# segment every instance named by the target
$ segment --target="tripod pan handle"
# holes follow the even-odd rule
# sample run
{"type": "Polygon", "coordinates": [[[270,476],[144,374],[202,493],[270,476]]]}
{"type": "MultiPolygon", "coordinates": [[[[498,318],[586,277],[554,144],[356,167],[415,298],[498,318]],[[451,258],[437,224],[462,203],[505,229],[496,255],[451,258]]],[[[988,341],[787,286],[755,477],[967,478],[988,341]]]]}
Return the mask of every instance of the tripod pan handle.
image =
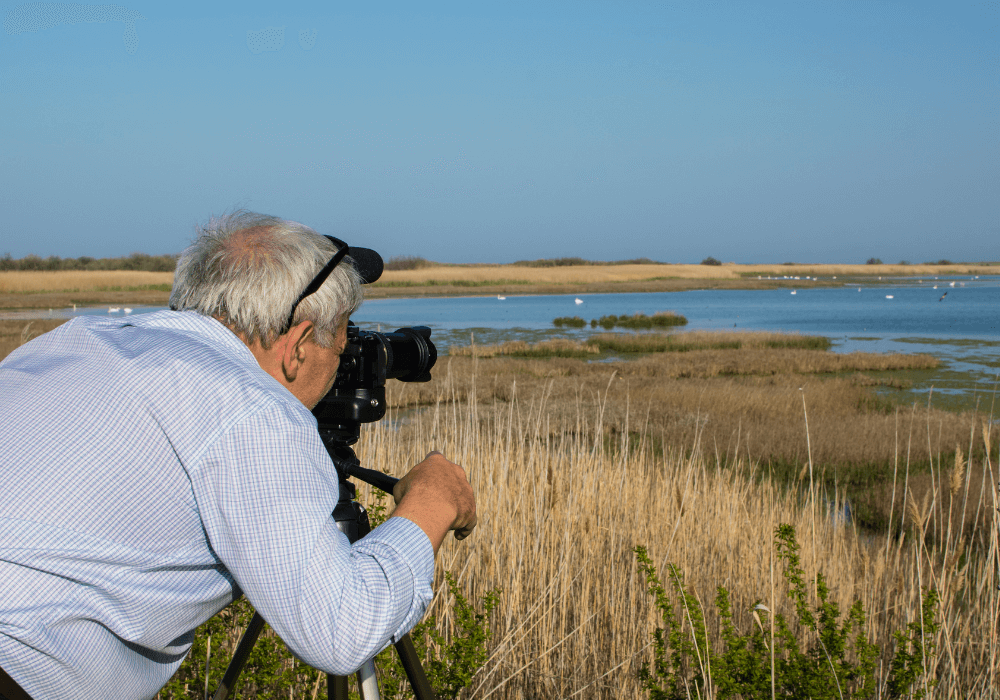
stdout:
{"type": "Polygon", "coordinates": [[[380,471],[364,468],[357,465],[351,464],[346,467],[347,474],[373,486],[391,495],[394,486],[399,480],[380,471]]]}

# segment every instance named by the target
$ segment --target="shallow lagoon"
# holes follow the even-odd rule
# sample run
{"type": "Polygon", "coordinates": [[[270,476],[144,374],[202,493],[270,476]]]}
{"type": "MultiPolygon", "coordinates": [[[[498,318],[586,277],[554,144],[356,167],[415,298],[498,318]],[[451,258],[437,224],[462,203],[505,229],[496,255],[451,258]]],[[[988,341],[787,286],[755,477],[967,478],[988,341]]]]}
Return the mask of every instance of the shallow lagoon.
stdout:
{"type": "MultiPolygon", "coordinates": [[[[588,322],[601,316],[673,311],[687,317],[689,324],[674,330],[769,330],[828,336],[835,352],[928,353],[944,360],[938,370],[905,373],[914,386],[909,392],[895,392],[896,399],[926,401],[933,385],[936,404],[971,407],[978,401],[988,412],[1000,369],[1000,277],[957,277],[896,279],[873,286],[809,287],[806,280],[801,287],[767,290],[698,290],[682,292],[539,296],[408,298],[368,300],[353,319],[363,328],[390,331],[400,326],[427,325],[433,330],[432,338],[442,355],[450,345],[489,344],[517,339],[533,342],[553,337],[584,338],[603,329],[557,329],[551,321],[560,316],[579,316],[588,322]]],[[[106,307],[3,313],[3,318],[71,317],[75,315],[108,314],[106,307]]],[[[150,312],[163,307],[134,307],[132,313],[150,312]]]]}
{"type": "Polygon", "coordinates": [[[981,278],[959,277],[934,280],[901,280],[879,286],[808,288],[765,290],[704,290],[664,293],[523,296],[368,300],[354,319],[362,328],[391,330],[404,325],[426,325],[432,327],[432,338],[442,351],[452,344],[489,344],[514,339],[536,341],[552,337],[584,338],[603,329],[556,329],[551,322],[558,316],[579,316],[588,322],[604,315],[673,311],[687,317],[689,324],[674,330],[769,330],[828,336],[835,352],[929,353],[945,361],[939,370],[909,373],[906,378],[913,381],[912,398],[926,400],[930,386],[944,403],[974,406],[977,395],[992,393],[1000,370],[1000,277],[981,278]]]}

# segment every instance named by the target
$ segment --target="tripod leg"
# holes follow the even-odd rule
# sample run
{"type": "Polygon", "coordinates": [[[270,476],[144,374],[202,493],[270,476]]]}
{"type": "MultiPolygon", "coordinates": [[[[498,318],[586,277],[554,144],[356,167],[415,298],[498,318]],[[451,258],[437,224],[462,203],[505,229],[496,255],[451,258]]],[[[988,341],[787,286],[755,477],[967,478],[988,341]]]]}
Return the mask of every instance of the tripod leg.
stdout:
{"type": "Polygon", "coordinates": [[[250,623],[240,641],[232,659],[216,692],[212,700],[225,700],[234,686],[264,626],[265,622],[262,616],[255,612],[250,623]]]}
{"type": "Polygon", "coordinates": [[[436,700],[436,696],[431,686],[417,654],[410,636],[406,634],[394,645],[417,700],[436,700]]]}
{"type": "Polygon", "coordinates": [[[349,696],[348,683],[348,678],[345,676],[336,676],[328,673],[328,696],[329,700],[348,700],[349,696]]]}
{"type": "Polygon", "coordinates": [[[367,660],[357,672],[357,680],[362,700],[380,700],[380,691],[377,682],[374,660],[367,660]]]}

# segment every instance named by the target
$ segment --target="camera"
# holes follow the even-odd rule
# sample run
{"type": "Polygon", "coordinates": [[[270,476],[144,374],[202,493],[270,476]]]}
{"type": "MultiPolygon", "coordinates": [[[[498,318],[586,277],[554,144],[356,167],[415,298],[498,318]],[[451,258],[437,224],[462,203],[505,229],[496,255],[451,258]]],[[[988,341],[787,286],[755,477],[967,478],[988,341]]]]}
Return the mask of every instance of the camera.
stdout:
{"type": "Polygon", "coordinates": [[[388,334],[362,330],[350,321],[347,328],[347,340],[332,390],[312,409],[322,435],[327,439],[333,437],[342,445],[353,445],[360,437],[360,424],[374,422],[384,417],[386,411],[385,380],[394,378],[404,382],[428,382],[431,378],[430,371],[437,359],[437,351],[430,339],[431,329],[425,326],[405,327],[388,334]]]}

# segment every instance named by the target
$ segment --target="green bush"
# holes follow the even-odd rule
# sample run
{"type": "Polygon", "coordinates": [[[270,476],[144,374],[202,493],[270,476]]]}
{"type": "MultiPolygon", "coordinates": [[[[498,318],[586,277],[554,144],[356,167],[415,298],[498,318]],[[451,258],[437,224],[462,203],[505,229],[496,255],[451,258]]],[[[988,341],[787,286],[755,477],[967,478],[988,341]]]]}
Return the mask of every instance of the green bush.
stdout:
{"type": "Polygon", "coordinates": [[[564,326],[576,328],[581,328],[586,325],[586,321],[580,317],[576,316],[572,317],[559,317],[553,320],[553,324],[557,327],[562,327],[564,326]]]}
{"type": "Polygon", "coordinates": [[[702,260],[700,264],[704,265],[715,266],[721,266],[723,262],[711,256],[709,256],[702,260]]]}
{"type": "MultiPolygon", "coordinates": [[[[842,621],[838,605],[829,600],[829,590],[821,572],[807,582],[801,565],[793,526],[781,523],[775,530],[775,546],[795,609],[796,623],[790,623],[781,613],[774,614],[758,600],[750,610],[756,624],[743,634],[736,629],[728,590],[720,585],[715,601],[721,633],[721,651],[710,647],[703,610],[693,591],[684,586],[683,575],[672,563],[667,566],[670,587],[679,606],[678,612],[644,547],[637,546],[634,551],[663,624],[652,632],[654,661],[641,664],[639,680],[653,700],[677,700],[696,697],[759,699],[785,697],[837,700],[844,698],[872,698],[877,692],[875,672],[880,648],[867,641],[864,630],[865,614],[862,603],[856,600],[842,621]],[[773,614],[773,636],[765,631],[773,614]],[[809,604],[809,591],[815,591],[816,605],[809,604]]],[[[922,595],[922,620],[910,623],[905,631],[895,632],[897,649],[890,663],[886,691],[891,698],[901,697],[926,676],[935,647],[931,641],[938,628],[933,616],[938,595],[932,588],[922,595]]],[[[935,681],[929,680],[911,696],[919,699],[935,681]]]]}
{"type": "MultiPolygon", "coordinates": [[[[453,597],[454,630],[448,639],[436,629],[436,619],[432,615],[417,625],[410,634],[435,694],[441,700],[454,700],[462,689],[467,687],[488,658],[486,645],[491,637],[488,620],[491,613],[498,603],[500,591],[496,589],[489,591],[479,602],[480,611],[468,602],[451,573],[446,571],[445,576],[450,593],[453,597]]],[[[412,697],[403,667],[394,649],[390,647],[376,657],[382,697],[388,699],[412,697]]]]}
{"type": "Polygon", "coordinates": [[[607,330],[616,327],[635,329],[641,329],[664,328],[683,325],[687,325],[687,319],[683,316],[670,312],[659,312],[649,316],[639,313],[629,316],[606,315],[590,322],[592,327],[599,325],[607,330]]]}

